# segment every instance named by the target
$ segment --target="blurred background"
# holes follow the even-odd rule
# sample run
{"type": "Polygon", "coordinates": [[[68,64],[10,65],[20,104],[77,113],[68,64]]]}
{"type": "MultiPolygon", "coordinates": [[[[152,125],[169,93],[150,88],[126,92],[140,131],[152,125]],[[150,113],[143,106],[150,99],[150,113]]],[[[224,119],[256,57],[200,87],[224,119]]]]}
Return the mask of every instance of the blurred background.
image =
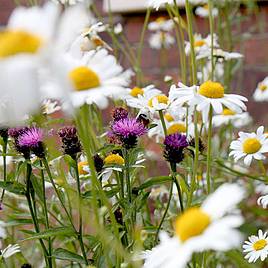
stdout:
{"type": "MultiPolygon", "coordinates": [[[[233,18],[234,25],[232,25],[232,37],[235,44],[234,51],[242,53],[245,57],[241,68],[237,72],[233,81],[233,90],[249,98],[248,110],[254,118],[254,124],[268,124],[268,106],[266,102],[254,102],[252,95],[258,83],[268,76],[268,1],[259,1],[255,6],[255,2],[251,7],[247,5],[240,5],[240,14],[236,14],[237,18],[233,18]]],[[[126,38],[135,49],[138,46],[146,11],[145,6],[146,1],[142,0],[109,0],[110,6],[106,0],[95,0],[94,3],[103,21],[109,22],[108,9],[112,11],[114,24],[121,23],[126,38]]],[[[165,74],[172,76],[175,82],[180,81],[178,69],[179,61],[179,55],[177,47],[173,46],[167,50],[165,64],[161,63],[161,51],[150,48],[148,41],[151,34],[148,30],[142,56],[142,68],[147,84],[154,83],[162,89],[167,90],[168,86],[163,82],[165,74]]],[[[0,0],[0,25],[5,25],[9,16],[16,5],[15,0],[0,0]]],[[[200,33],[205,36],[209,33],[209,26],[208,19],[195,16],[195,22],[194,24],[195,32],[200,33]]],[[[161,11],[152,13],[150,20],[154,20],[161,16],[168,16],[164,12],[161,11]]],[[[123,55],[119,55],[119,59],[127,68],[129,64],[123,55]]],[[[104,38],[108,43],[112,40],[104,34],[104,38]]],[[[185,12],[182,6],[180,12],[184,18],[185,12]]],[[[24,2],[20,0],[20,5],[24,2]]],[[[224,14],[219,14],[219,16],[224,16],[224,14]]]]}

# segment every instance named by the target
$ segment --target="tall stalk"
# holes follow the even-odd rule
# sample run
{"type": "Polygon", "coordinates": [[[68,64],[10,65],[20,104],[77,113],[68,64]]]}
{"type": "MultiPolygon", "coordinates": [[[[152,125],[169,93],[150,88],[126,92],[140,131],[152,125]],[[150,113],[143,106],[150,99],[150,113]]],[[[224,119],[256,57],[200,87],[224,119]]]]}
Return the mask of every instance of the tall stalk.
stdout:
{"type": "Polygon", "coordinates": [[[77,159],[74,159],[75,163],[75,170],[77,189],[78,200],[79,212],[79,225],[78,234],[78,238],[83,256],[86,263],[88,266],[88,262],[86,253],[83,241],[83,218],[81,202],[81,189],[79,173],[78,168],[77,159]]]}
{"type": "MultiPolygon", "coordinates": [[[[43,167],[42,162],[40,159],[41,172],[42,188],[43,200],[42,200],[44,211],[45,219],[45,223],[46,229],[49,229],[49,223],[48,212],[46,198],[45,183],[44,172],[42,168],[43,167]]],[[[48,258],[52,259],[52,242],[50,236],[48,239],[48,258]]]]}
{"type": "Polygon", "coordinates": [[[211,79],[213,82],[214,78],[214,62],[213,58],[214,52],[214,25],[213,10],[213,2],[212,0],[208,0],[209,14],[209,23],[210,27],[211,43],[211,79]]]}
{"type": "MultiPolygon", "coordinates": [[[[188,27],[188,34],[190,42],[191,53],[191,60],[192,80],[193,84],[196,85],[197,83],[197,70],[195,53],[194,42],[193,28],[192,19],[192,12],[189,0],[186,0],[186,11],[188,27]]],[[[194,122],[195,142],[195,152],[194,157],[193,172],[191,181],[191,185],[190,196],[187,203],[189,207],[191,204],[193,193],[196,187],[196,179],[198,167],[199,147],[199,142],[198,121],[198,112],[195,106],[194,115],[194,122]]]]}
{"type": "MultiPolygon", "coordinates": [[[[27,200],[31,216],[35,229],[36,233],[39,233],[40,231],[37,216],[35,213],[32,202],[31,197],[32,185],[31,181],[32,169],[31,164],[27,163],[26,172],[26,191],[25,195],[27,200]]],[[[48,258],[48,253],[44,243],[42,239],[39,239],[39,240],[43,253],[46,263],[49,268],[52,268],[52,259],[50,258],[48,258]]]]}
{"type": "Polygon", "coordinates": [[[212,163],[211,165],[212,151],[212,119],[213,113],[212,106],[210,106],[209,117],[208,135],[207,153],[207,169],[206,174],[207,186],[207,190],[208,194],[210,193],[211,185],[211,169],[212,163]]]}

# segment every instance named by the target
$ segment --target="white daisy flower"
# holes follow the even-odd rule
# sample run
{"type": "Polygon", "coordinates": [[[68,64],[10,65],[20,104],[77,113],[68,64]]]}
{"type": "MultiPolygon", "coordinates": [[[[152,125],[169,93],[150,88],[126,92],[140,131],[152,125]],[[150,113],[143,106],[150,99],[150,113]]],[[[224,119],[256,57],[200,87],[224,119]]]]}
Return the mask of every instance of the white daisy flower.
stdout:
{"type": "MultiPolygon", "coordinates": [[[[167,134],[169,135],[173,134],[178,133],[186,134],[187,130],[187,126],[188,128],[188,135],[193,137],[194,133],[194,125],[190,118],[188,120],[188,127],[186,120],[176,120],[168,113],[167,112],[164,116],[167,130],[167,134]]],[[[165,137],[165,136],[161,120],[157,119],[153,119],[155,120],[151,123],[156,126],[149,129],[148,133],[148,137],[153,138],[151,137],[155,137],[156,141],[157,142],[161,141],[159,140],[165,137]]]]}
{"type": "MultiPolygon", "coordinates": [[[[197,7],[195,11],[195,14],[199,16],[204,18],[208,18],[209,16],[209,8],[208,4],[205,4],[205,5],[197,7]]],[[[219,12],[217,8],[213,8],[212,11],[212,15],[213,17],[217,17],[219,12]]]]}
{"type": "Polygon", "coordinates": [[[52,114],[60,110],[61,110],[61,106],[58,105],[58,101],[52,101],[51,99],[47,99],[43,101],[42,106],[42,110],[43,114],[48,115],[52,114]]]}
{"type": "Polygon", "coordinates": [[[0,239],[5,239],[7,237],[6,228],[6,223],[2,221],[0,221],[0,239]]]}
{"type": "Polygon", "coordinates": [[[264,195],[264,196],[259,197],[257,201],[257,203],[258,205],[263,207],[265,210],[268,206],[268,195],[264,195]]]}
{"type": "Polygon", "coordinates": [[[259,230],[258,232],[258,236],[253,235],[249,236],[249,237],[247,242],[246,240],[243,246],[243,252],[245,252],[246,253],[245,258],[246,260],[247,258],[249,263],[256,262],[260,257],[261,261],[263,261],[267,258],[268,252],[268,241],[267,232],[263,233],[262,230],[259,230]]]}
{"type": "Polygon", "coordinates": [[[183,214],[179,216],[175,222],[175,236],[169,237],[167,233],[162,232],[160,238],[161,241],[159,245],[152,249],[150,253],[145,256],[144,268],[182,268],[186,266],[191,257],[194,252],[201,252],[209,250],[226,251],[236,247],[241,243],[241,233],[235,229],[243,223],[243,219],[234,207],[244,198],[244,191],[240,186],[233,184],[224,184],[206,199],[200,208],[194,207],[187,209],[183,214]],[[224,198],[228,195],[228,199],[224,198]]]}
{"type": "Polygon", "coordinates": [[[244,164],[248,166],[251,164],[253,158],[257,160],[262,160],[266,158],[263,154],[268,152],[268,139],[267,139],[265,134],[264,133],[264,128],[265,127],[261,126],[257,129],[256,133],[252,133],[238,132],[239,136],[238,140],[232,141],[230,148],[232,150],[229,155],[234,157],[234,160],[237,162],[239,159],[244,158],[244,164]]]}
{"type": "Polygon", "coordinates": [[[175,38],[169,33],[161,31],[157,31],[157,32],[151,35],[149,39],[149,44],[151,48],[159,50],[159,49],[164,48],[166,49],[171,47],[175,42],[175,38]]]}
{"type": "Polygon", "coordinates": [[[215,127],[219,127],[224,125],[233,124],[231,125],[237,128],[240,128],[247,125],[252,122],[252,119],[248,112],[244,112],[240,114],[238,114],[227,108],[224,108],[222,114],[216,115],[214,115],[212,119],[212,123],[215,127]]]}
{"type": "Polygon", "coordinates": [[[113,55],[109,55],[107,50],[103,49],[96,51],[92,51],[85,53],[81,59],[76,59],[68,55],[65,56],[68,72],[68,76],[73,85],[74,91],[71,96],[74,107],[80,106],[86,103],[90,104],[94,103],[101,109],[107,108],[108,104],[108,98],[119,99],[125,92],[127,86],[128,86],[132,72],[128,70],[124,72],[122,67],[117,63],[116,59],[113,55]]]}
{"type": "Polygon", "coordinates": [[[71,55],[75,57],[80,58],[87,52],[91,50],[95,50],[104,48],[108,50],[112,51],[112,49],[98,34],[107,30],[109,26],[105,25],[101,22],[95,22],[95,19],[92,19],[92,23],[90,27],[88,28],[84,28],[84,30],[75,38],[68,51],[71,55]]]}
{"type": "Polygon", "coordinates": [[[157,10],[162,6],[164,6],[166,4],[172,4],[175,2],[172,0],[148,0],[148,7],[151,7],[157,10]]]}
{"type": "MultiPolygon", "coordinates": [[[[0,123],[7,125],[20,124],[25,119],[25,115],[32,114],[39,110],[42,99],[42,94],[40,88],[40,76],[39,72],[41,68],[52,69],[59,55],[65,49],[75,35],[78,28],[85,24],[87,20],[87,15],[85,9],[81,5],[68,8],[60,15],[60,7],[52,3],[48,3],[41,7],[35,6],[30,8],[22,7],[17,7],[10,16],[7,27],[2,30],[0,34],[0,76],[1,90],[0,123]]],[[[53,77],[58,77],[60,70],[55,69],[51,73],[53,77]]],[[[62,77],[59,77],[59,84],[63,85],[62,77]]],[[[64,91],[66,90],[64,85],[64,91]]]]}
{"type": "Polygon", "coordinates": [[[147,86],[142,88],[140,87],[136,87],[129,89],[131,88],[126,89],[125,93],[126,93],[123,97],[122,95],[122,99],[126,100],[127,104],[132,107],[132,99],[135,104],[139,95],[144,96],[146,99],[148,104],[148,100],[152,97],[161,93],[162,92],[153,85],[149,85],[147,86]]]}
{"type": "MultiPolygon", "coordinates": [[[[194,34],[194,47],[197,57],[199,57],[205,53],[207,53],[208,50],[210,50],[211,44],[211,37],[210,33],[206,38],[203,38],[201,34],[194,34]]],[[[190,42],[185,41],[185,51],[186,55],[190,55],[191,49],[191,47],[190,42]]],[[[219,45],[218,42],[218,38],[216,34],[214,34],[213,37],[214,44],[213,44],[215,48],[220,46],[219,45]]]]}
{"type": "Polygon", "coordinates": [[[196,105],[198,111],[202,113],[203,122],[206,123],[208,120],[209,113],[211,106],[213,111],[217,114],[222,114],[224,106],[237,113],[242,113],[242,111],[247,109],[244,103],[248,99],[240,95],[232,94],[224,94],[224,87],[218,82],[207,81],[200,86],[201,87],[196,86],[188,87],[179,82],[179,88],[173,87],[172,92],[177,98],[176,103],[182,104],[187,103],[192,109],[196,105]]]}
{"type": "Polygon", "coordinates": [[[118,35],[122,33],[123,31],[123,27],[121,23],[117,23],[114,27],[114,29],[113,29],[115,34],[118,35]]]}
{"type": "Polygon", "coordinates": [[[169,19],[167,19],[164,17],[159,17],[154,21],[149,23],[148,25],[148,29],[151,31],[162,31],[166,32],[170,31],[174,28],[174,24],[173,20],[169,19]]]}
{"type": "Polygon", "coordinates": [[[65,6],[70,6],[80,3],[86,2],[88,3],[92,1],[86,0],[51,0],[55,3],[58,4],[67,5],[65,6]]]}
{"type": "Polygon", "coordinates": [[[9,244],[7,247],[2,250],[1,251],[1,258],[5,258],[4,259],[8,258],[17,253],[20,252],[20,246],[18,244],[14,244],[14,245],[9,244]]]}
{"type": "Polygon", "coordinates": [[[268,77],[266,77],[262,82],[258,83],[258,85],[253,95],[254,100],[259,102],[262,101],[268,101],[268,77]]]}
{"type": "MultiPolygon", "coordinates": [[[[213,49],[213,57],[214,57],[225,60],[226,61],[232,60],[236,60],[240,59],[244,57],[241,53],[235,52],[228,52],[221,49],[217,47],[213,49]]],[[[205,58],[209,58],[207,59],[211,60],[211,48],[207,49],[209,50],[201,50],[201,51],[196,57],[197,61],[198,60],[205,58]]]]}

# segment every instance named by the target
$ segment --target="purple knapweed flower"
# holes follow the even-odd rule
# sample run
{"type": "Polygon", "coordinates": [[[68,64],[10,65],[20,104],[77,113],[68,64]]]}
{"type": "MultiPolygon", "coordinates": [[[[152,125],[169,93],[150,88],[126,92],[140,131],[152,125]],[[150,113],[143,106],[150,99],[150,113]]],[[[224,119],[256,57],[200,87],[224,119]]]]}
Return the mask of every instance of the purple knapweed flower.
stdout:
{"type": "Polygon", "coordinates": [[[112,132],[122,143],[125,148],[132,148],[136,146],[137,142],[137,138],[143,135],[147,132],[147,130],[143,124],[135,119],[136,118],[125,118],[120,120],[113,123],[111,127],[112,132]]]}
{"type": "Polygon", "coordinates": [[[125,108],[121,107],[115,107],[117,108],[113,109],[112,113],[112,117],[114,121],[118,121],[128,117],[128,112],[125,108]]]}
{"type": "Polygon", "coordinates": [[[71,156],[71,157],[75,159],[77,154],[78,153],[82,151],[81,144],[78,137],[76,128],[71,126],[68,126],[61,128],[58,133],[58,134],[60,137],[62,142],[62,146],[64,153],[71,156]]]}
{"type": "Polygon", "coordinates": [[[18,137],[17,144],[22,148],[29,148],[30,152],[31,151],[37,156],[41,158],[45,157],[43,141],[44,133],[42,129],[34,127],[31,128],[27,128],[29,129],[23,131],[22,134],[18,137]]]}
{"type": "Polygon", "coordinates": [[[164,155],[165,159],[171,163],[179,163],[183,160],[184,156],[184,149],[189,146],[186,136],[178,133],[177,133],[170,135],[166,136],[165,140],[164,141],[165,150],[164,151],[164,155]]]}
{"type": "Polygon", "coordinates": [[[8,131],[8,136],[12,138],[13,138],[14,142],[14,146],[17,152],[22,153],[25,159],[29,159],[30,157],[30,147],[20,146],[19,141],[19,137],[26,131],[30,129],[29,127],[17,127],[15,128],[10,128],[8,131]]]}

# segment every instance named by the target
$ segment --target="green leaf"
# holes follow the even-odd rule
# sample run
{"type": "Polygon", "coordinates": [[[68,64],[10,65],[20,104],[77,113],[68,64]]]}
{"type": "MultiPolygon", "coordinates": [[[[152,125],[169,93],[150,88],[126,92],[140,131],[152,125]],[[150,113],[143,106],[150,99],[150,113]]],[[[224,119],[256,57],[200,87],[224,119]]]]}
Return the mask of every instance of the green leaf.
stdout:
{"type": "Polygon", "coordinates": [[[157,176],[159,177],[155,177],[147,179],[146,182],[145,182],[139,186],[139,190],[141,190],[157,185],[163,184],[172,180],[172,178],[168,176],[157,176]]]}
{"type": "Polygon", "coordinates": [[[30,240],[41,239],[55,236],[64,235],[68,236],[75,235],[75,233],[72,227],[66,226],[68,227],[60,227],[52,229],[50,229],[37,233],[36,234],[21,241],[22,242],[30,240]]]}
{"type": "Polygon", "coordinates": [[[62,248],[57,248],[51,255],[57,259],[63,260],[67,260],[72,262],[76,262],[81,264],[85,264],[85,261],[82,256],[81,256],[77,254],[62,248]]]}
{"type": "Polygon", "coordinates": [[[32,175],[31,177],[31,181],[34,189],[37,195],[40,200],[43,200],[43,188],[41,182],[41,178],[37,178],[36,176],[32,175]]]}
{"type": "Polygon", "coordinates": [[[0,188],[2,188],[8,191],[9,192],[20,195],[25,195],[26,191],[23,185],[17,182],[5,182],[1,181],[0,184],[0,188]]]}

